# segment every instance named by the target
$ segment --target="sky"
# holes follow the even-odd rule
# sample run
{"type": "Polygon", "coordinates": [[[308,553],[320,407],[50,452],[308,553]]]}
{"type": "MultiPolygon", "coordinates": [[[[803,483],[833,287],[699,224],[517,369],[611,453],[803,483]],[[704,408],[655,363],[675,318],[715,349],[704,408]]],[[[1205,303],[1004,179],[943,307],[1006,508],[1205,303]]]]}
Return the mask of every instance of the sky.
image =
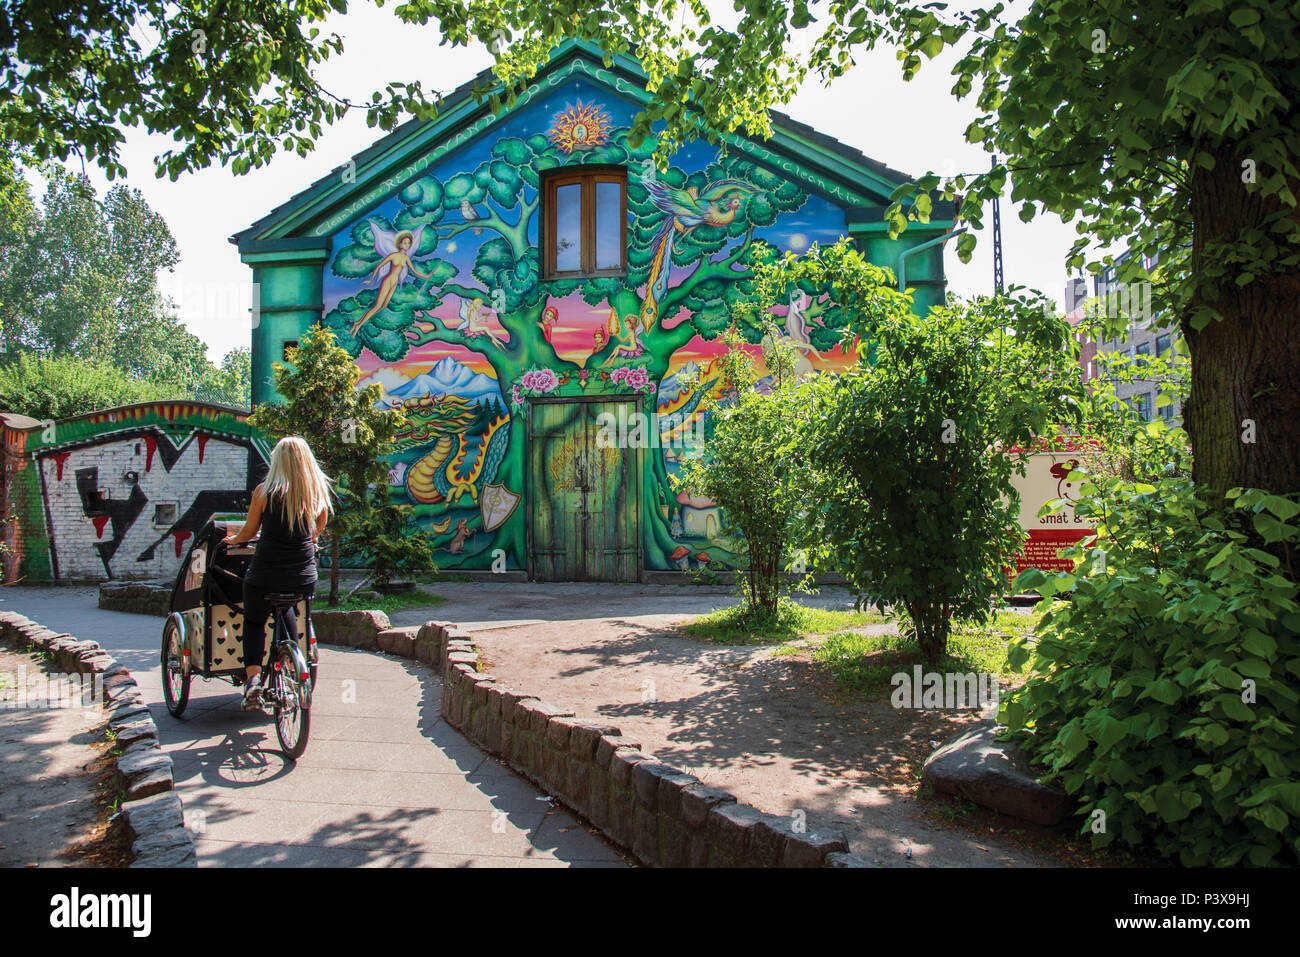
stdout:
{"type": "MultiPolygon", "coordinates": [[[[307,158],[281,152],[266,166],[238,177],[220,166],[182,176],[176,181],[155,178],[153,158],[173,146],[169,137],[128,130],[120,157],[128,172],[126,183],[138,189],[171,226],[182,260],[172,273],[159,276],[163,291],[173,299],[186,326],[207,343],[212,361],[250,341],[251,269],[243,264],[228,238],[377,140],[383,133],[367,127],[360,112],[326,129],[307,158]]],[[[888,166],[919,177],[929,169],[941,173],[974,172],[988,168],[987,153],[963,140],[963,131],[976,114],[972,96],[960,101],[950,94],[955,56],[948,52],[927,63],[910,83],[902,81],[899,63],[890,49],[861,53],[855,66],[828,88],[810,80],[782,111],[888,166]]],[[[435,27],[414,27],[396,20],[392,8],[357,1],[345,16],[334,15],[324,26],[343,37],[345,50],[318,69],[323,85],[336,94],[362,100],[391,81],[420,80],[425,88],[449,92],[493,62],[486,47],[442,47],[435,27]]],[[[1036,288],[1061,302],[1066,279],[1064,256],[1077,233],[1050,213],[1023,224],[1010,201],[1002,201],[1003,250],[1006,282],[1036,288]]],[[[945,263],[950,290],[962,295],[992,292],[992,217],[987,215],[978,246],[969,265],[957,260],[954,242],[948,242],[945,263]]],[[[101,171],[87,163],[85,171],[102,194],[109,184],[101,171]]],[[[720,23],[735,22],[729,4],[712,5],[720,23]]]]}

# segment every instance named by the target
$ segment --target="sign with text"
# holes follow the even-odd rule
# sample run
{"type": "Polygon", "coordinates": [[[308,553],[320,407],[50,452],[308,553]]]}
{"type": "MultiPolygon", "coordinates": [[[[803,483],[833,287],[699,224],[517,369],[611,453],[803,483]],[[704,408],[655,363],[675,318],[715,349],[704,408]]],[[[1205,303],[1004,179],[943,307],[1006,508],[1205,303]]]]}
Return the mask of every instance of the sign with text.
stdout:
{"type": "Polygon", "coordinates": [[[1074,561],[1061,557],[1061,551],[1095,535],[1095,529],[1089,526],[1086,519],[1076,515],[1072,503],[1077,498],[1080,482],[1070,477],[1071,471],[1087,461],[1087,452],[1035,452],[1029,455],[1024,477],[1013,476],[1013,484],[1021,496],[1020,525],[1028,534],[1028,539],[1017,558],[1015,570],[1016,574],[1028,568],[1037,568],[1046,571],[1073,571],[1074,561]],[[1067,503],[1059,512],[1040,516],[1039,512],[1045,502],[1063,498],[1067,503]]]}

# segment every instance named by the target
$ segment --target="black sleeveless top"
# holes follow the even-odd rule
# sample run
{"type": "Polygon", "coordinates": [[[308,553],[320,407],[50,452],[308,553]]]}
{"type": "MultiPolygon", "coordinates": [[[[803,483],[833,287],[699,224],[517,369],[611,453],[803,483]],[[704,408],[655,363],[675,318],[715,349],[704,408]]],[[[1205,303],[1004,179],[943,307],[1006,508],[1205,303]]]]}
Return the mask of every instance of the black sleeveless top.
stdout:
{"type": "Polygon", "coordinates": [[[314,523],[305,527],[292,525],[284,509],[281,495],[267,498],[261,521],[260,535],[249,570],[250,575],[282,575],[286,577],[315,577],[314,523]]]}

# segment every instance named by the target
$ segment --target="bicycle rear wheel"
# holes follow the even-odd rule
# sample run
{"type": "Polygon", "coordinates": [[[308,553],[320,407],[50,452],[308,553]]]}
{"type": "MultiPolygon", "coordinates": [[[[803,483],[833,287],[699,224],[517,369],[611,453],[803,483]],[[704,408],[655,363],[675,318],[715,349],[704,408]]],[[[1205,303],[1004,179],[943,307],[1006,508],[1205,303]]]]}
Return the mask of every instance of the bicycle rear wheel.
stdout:
{"type": "Polygon", "coordinates": [[[286,759],[295,760],[304,753],[308,739],[310,723],[310,686],[302,676],[307,673],[302,657],[289,648],[281,648],[277,661],[278,671],[275,679],[277,686],[274,698],[274,721],[278,740],[286,759]]]}

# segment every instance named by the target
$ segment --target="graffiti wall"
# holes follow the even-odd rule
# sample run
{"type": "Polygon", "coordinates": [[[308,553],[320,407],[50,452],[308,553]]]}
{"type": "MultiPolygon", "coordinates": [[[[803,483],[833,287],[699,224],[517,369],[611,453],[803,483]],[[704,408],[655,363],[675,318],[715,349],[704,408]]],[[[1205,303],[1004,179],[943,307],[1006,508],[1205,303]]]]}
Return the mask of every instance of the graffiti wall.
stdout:
{"type": "MultiPolygon", "coordinates": [[[[634,400],[640,415],[654,413],[651,440],[636,459],[637,531],[645,570],[734,566],[743,549],[713,503],[675,491],[670,480],[685,458],[699,452],[702,398],[720,386],[714,371],[733,309],[746,296],[755,254],[765,246],[798,253],[843,237],[846,209],[734,151],[726,155],[703,143],[680,149],[667,170],[654,168],[651,141],[635,149],[626,140],[637,107],[584,78],[563,83],[335,232],[322,279],[323,320],[365,373],[362,382],[383,387],[382,405],[404,407],[411,419],[389,473],[394,500],[413,506],[415,521],[433,534],[441,567],[527,569],[531,496],[559,494],[564,487],[592,488],[580,466],[569,481],[564,454],[574,443],[554,439],[554,461],[528,462],[528,418],[537,401],[618,397],[634,400]],[[543,179],[548,170],[585,167],[626,172],[626,272],[586,279],[544,279],[545,232],[565,227],[544,224],[543,179]]],[[[794,341],[801,372],[844,369],[854,360],[839,343],[846,319],[832,303],[808,290],[793,290],[788,303],[774,311],[777,333],[794,341]]],[[[597,232],[598,255],[616,257],[617,222],[597,232]]],[[[758,363],[764,328],[743,326],[758,363]]]]}
{"type": "Polygon", "coordinates": [[[250,491],[265,475],[267,450],[240,412],[196,403],[164,402],[126,407],[65,420],[44,422],[24,432],[21,445],[24,481],[14,484],[13,496],[19,508],[18,573],[32,580],[87,580],[170,577],[176,573],[189,538],[216,513],[246,510],[250,491]]]}

